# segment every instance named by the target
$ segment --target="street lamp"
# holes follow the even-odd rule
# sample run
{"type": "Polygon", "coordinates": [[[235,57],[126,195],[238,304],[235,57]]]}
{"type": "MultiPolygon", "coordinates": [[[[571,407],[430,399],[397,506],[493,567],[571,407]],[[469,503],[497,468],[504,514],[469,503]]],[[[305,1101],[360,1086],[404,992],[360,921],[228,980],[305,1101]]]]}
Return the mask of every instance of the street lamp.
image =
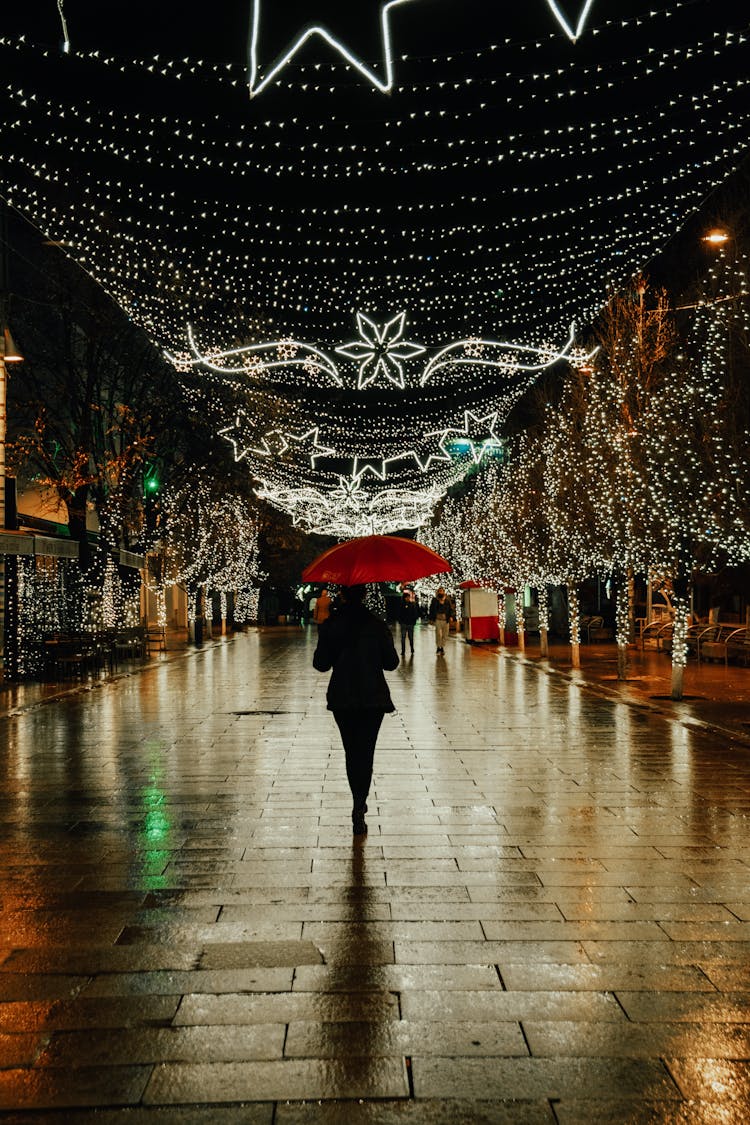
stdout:
{"type": "Polygon", "coordinates": [[[7,378],[8,374],[7,365],[23,362],[23,357],[19,350],[16,346],[9,328],[4,325],[2,333],[2,342],[0,346],[0,529],[5,529],[5,492],[6,458],[7,412],[7,378]]]}
{"type": "Polygon", "coordinates": [[[717,227],[710,230],[703,236],[702,241],[712,247],[719,247],[724,246],[730,240],[731,236],[726,229],[717,227]]]}

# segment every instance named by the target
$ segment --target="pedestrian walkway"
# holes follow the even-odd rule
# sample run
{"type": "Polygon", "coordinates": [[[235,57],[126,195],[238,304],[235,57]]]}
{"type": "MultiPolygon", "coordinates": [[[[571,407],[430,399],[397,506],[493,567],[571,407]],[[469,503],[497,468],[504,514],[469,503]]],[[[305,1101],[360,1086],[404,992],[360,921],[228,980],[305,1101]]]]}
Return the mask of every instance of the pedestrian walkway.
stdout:
{"type": "Polygon", "coordinates": [[[722,661],[697,661],[693,655],[684,670],[683,699],[675,702],[671,698],[671,658],[669,654],[630,646],[628,650],[628,665],[625,681],[617,680],[617,648],[613,643],[581,645],[581,668],[571,668],[571,646],[560,643],[551,645],[548,659],[541,656],[538,636],[532,635],[524,651],[514,648],[502,649],[503,654],[532,662],[542,671],[555,675],[567,676],[571,682],[599,692],[609,698],[617,699],[676,720],[689,726],[717,731],[732,739],[750,743],[750,668],[737,664],[726,664],[722,661]]]}
{"type": "Polygon", "coordinates": [[[338,735],[324,702],[326,678],[311,670],[314,631],[254,632],[129,677],[0,719],[0,772],[0,1108],[4,1121],[290,1125],[463,1125],[625,1122],[744,1122],[750,1118],[750,760],[745,744],[587,690],[520,659],[452,641],[438,659],[430,631],[417,629],[416,655],[388,677],[398,710],[382,727],[365,842],[352,841],[349,798],[338,735]]]}

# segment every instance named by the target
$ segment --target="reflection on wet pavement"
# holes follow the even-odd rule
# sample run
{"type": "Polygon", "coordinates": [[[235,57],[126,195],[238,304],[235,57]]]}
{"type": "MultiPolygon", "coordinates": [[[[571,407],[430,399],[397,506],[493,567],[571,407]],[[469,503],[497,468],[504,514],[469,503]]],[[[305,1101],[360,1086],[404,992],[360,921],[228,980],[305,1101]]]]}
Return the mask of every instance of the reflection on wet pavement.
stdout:
{"type": "Polygon", "coordinates": [[[389,677],[398,714],[385,719],[378,750],[366,841],[352,841],[349,797],[337,731],[324,705],[325,679],[311,670],[312,631],[253,632],[174,662],[1,719],[0,1108],[8,1121],[153,1121],[296,1123],[685,1122],[744,1122],[750,1118],[750,763],[746,747],[593,694],[527,665],[455,642],[437,662],[427,630],[418,631],[416,656],[389,677]]]}

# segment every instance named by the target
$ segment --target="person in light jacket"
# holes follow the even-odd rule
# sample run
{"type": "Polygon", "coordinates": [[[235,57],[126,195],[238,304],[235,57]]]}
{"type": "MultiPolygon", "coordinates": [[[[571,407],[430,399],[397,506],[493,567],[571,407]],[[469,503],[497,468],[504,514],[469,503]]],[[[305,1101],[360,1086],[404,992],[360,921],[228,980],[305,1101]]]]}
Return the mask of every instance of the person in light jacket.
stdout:
{"type": "Polygon", "coordinates": [[[441,586],[437,591],[431,602],[429,610],[429,619],[435,625],[436,637],[436,650],[437,654],[443,655],[445,642],[449,633],[450,622],[454,619],[454,614],[452,604],[446,593],[445,589],[441,586]]]}
{"type": "Polygon", "coordinates": [[[372,776],[375,746],[384,715],[395,710],[383,671],[396,669],[399,661],[390,628],[363,605],[366,586],[342,587],[340,608],[320,626],[317,645],[313,658],[313,666],[319,672],[332,672],[327,691],[327,706],[332,712],[340,732],[345,754],[347,775],[353,799],[352,821],[354,835],[367,833],[365,817],[372,776]]]}

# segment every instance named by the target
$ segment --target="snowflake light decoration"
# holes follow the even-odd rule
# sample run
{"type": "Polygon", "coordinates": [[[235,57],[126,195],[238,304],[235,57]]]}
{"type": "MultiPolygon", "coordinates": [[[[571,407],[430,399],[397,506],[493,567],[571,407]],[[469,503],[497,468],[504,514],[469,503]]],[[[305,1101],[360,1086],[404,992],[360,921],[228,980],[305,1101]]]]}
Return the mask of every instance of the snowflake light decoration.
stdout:
{"type": "Polygon", "coordinates": [[[405,385],[404,370],[400,361],[412,358],[425,352],[425,347],[402,340],[407,315],[403,311],[381,327],[363,313],[357,313],[357,323],[361,340],[335,348],[337,353],[351,358],[364,360],[359,367],[358,389],[362,389],[375,382],[381,374],[394,385],[402,389],[405,385]]]}

